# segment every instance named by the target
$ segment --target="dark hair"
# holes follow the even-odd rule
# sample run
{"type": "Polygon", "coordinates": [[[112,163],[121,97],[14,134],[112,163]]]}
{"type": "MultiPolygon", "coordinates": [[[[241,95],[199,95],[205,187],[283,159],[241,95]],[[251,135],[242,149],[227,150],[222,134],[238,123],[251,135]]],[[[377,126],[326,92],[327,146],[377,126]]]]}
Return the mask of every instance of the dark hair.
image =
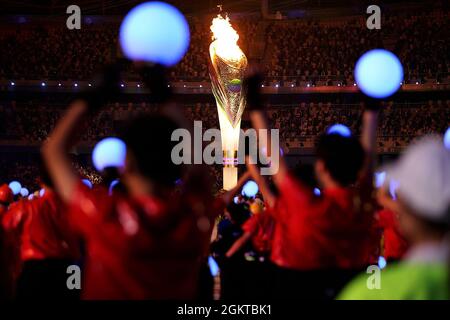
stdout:
{"type": "Polygon", "coordinates": [[[236,204],[232,201],[226,208],[230,216],[234,223],[238,225],[242,225],[250,216],[250,212],[248,207],[245,203],[236,204]]]}
{"type": "Polygon", "coordinates": [[[136,162],[137,168],[140,174],[152,181],[165,186],[169,186],[174,185],[175,181],[180,178],[182,170],[182,166],[174,164],[171,158],[171,152],[173,148],[178,142],[176,141],[171,141],[171,136],[174,130],[180,128],[174,121],[165,116],[159,115],[141,115],[127,123],[120,136],[127,146],[127,151],[133,155],[136,162]]]}
{"type": "Polygon", "coordinates": [[[365,154],[361,144],[355,137],[346,137],[336,134],[328,134],[322,136],[319,140],[316,152],[317,158],[323,161],[327,170],[330,172],[331,177],[343,186],[347,186],[356,182],[359,172],[363,165],[365,154]]]}
{"type": "Polygon", "coordinates": [[[309,164],[303,164],[300,162],[297,164],[294,169],[294,173],[295,177],[308,187],[312,189],[318,186],[317,181],[316,179],[313,165],[309,164]]]}

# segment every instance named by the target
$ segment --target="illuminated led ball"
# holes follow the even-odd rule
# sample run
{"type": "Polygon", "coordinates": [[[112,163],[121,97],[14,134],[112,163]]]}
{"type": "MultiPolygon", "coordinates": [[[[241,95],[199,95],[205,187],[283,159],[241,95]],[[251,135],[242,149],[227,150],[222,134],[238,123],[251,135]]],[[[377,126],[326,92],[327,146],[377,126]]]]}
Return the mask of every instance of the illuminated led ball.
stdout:
{"type": "Polygon", "coordinates": [[[22,188],[21,184],[17,181],[13,181],[9,183],[9,187],[12,191],[14,195],[18,195],[20,192],[22,188]]]}
{"type": "Polygon", "coordinates": [[[28,200],[33,200],[34,196],[34,194],[30,194],[28,197],[28,200]]]}
{"type": "Polygon", "coordinates": [[[257,183],[251,180],[250,180],[243,186],[242,193],[243,195],[248,197],[250,198],[254,197],[257,194],[259,189],[257,183]]]}
{"type": "Polygon", "coordinates": [[[350,137],[351,135],[351,130],[346,126],[342,124],[334,124],[336,125],[332,125],[327,131],[327,134],[336,134],[340,135],[344,137],[350,137]]]}
{"type": "Polygon", "coordinates": [[[178,63],[184,57],[189,45],[190,35],[188,23],[182,13],[176,8],[169,4],[163,2],[154,1],[143,3],[133,8],[126,16],[122,22],[120,29],[119,40],[125,56],[132,60],[158,63],[167,66],[172,66],[178,63]]]}
{"type": "Polygon", "coordinates": [[[43,187],[41,190],[40,188],[39,195],[41,197],[43,197],[45,194],[45,190],[43,187]]]}
{"type": "Polygon", "coordinates": [[[450,126],[446,131],[444,135],[444,144],[447,149],[450,149],[450,126]]]}
{"type": "Polygon", "coordinates": [[[313,189],[314,195],[316,196],[320,196],[321,194],[321,193],[320,189],[316,187],[316,188],[313,189]]]}
{"type": "Polygon", "coordinates": [[[93,186],[90,180],[86,179],[82,179],[82,183],[88,187],[88,188],[92,189],[93,186]]]}
{"type": "Polygon", "coordinates": [[[229,91],[231,91],[233,93],[239,93],[241,90],[241,85],[242,83],[240,79],[234,79],[230,81],[227,86],[229,91]]]}
{"type": "Polygon", "coordinates": [[[29,194],[29,190],[26,188],[21,188],[20,193],[21,196],[23,197],[27,197],[29,194]]]}
{"type": "Polygon", "coordinates": [[[126,154],[126,147],[125,143],[121,140],[113,137],[109,137],[102,140],[98,142],[94,148],[92,155],[92,160],[95,167],[98,171],[103,171],[104,168],[110,167],[123,168],[125,162],[126,154]]]}
{"type": "Polygon", "coordinates": [[[396,55],[389,51],[382,49],[373,49],[363,54],[359,59],[356,64],[354,73],[356,82],[360,90],[365,94],[373,98],[385,98],[395,93],[399,88],[403,79],[403,67],[396,55]]]}

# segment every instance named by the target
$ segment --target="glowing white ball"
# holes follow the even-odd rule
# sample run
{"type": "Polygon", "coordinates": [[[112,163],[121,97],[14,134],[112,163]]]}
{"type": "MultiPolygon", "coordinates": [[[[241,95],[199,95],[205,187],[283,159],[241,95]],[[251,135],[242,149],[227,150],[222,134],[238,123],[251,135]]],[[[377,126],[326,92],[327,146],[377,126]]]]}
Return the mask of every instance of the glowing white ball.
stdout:
{"type": "Polygon", "coordinates": [[[26,188],[21,188],[20,193],[22,197],[27,197],[29,194],[29,190],[26,188]]]}
{"type": "Polygon", "coordinates": [[[41,190],[40,188],[39,195],[41,197],[43,197],[45,194],[45,190],[43,187],[41,190]]]}
{"type": "Polygon", "coordinates": [[[253,197],[257,194],[259,190],[258,185],[253,181],[251,180],[244,184],[242,191],[242,194],[248,197],[253,197]]]}
{"type": "Polygon", "coordinates": [[[351,130],[346,126],[342,124],[334,124],[327,130],[327,134],[336,134],[340,135],[344,137],[350,137],[351,135],[351,130]]]}
{"type": "Polygon", "coordinates": [[[382,49],[373,49],[363,54],[359,59],[356,64],[354,73],[356,82],[361,91],[368,96],[375,98],[385,98],[395,93],[401,85],[400,84],[403,80],[403,67],[396,55],[389,51],[382,49]]]}
{"type": "Polygon", "coordinates": [[[28,200],[32,200],[34,197],[33,193],[32,195],[31,193],[28,197],[28,200]]]}
{"type": "Polygon", "coordinates": [[[123,168],[125,162],[126,154],[126,147],[125,143],[121,140],[113,137],[103,139],[95,145],[92,155],[92,160],[95,167],[98,171],[101,171],[107,167],[123,168]]]}
{"type": "Polygon", "coordinates": [[[450,149],[450,126],[446,131],[444,135],[444,144],[446,148],[450,149]]]}
{"type": "Polygon", "coordinates": [[[163,2],[154,1],[143,3],[133,8],[126,16],[122,22],[120,29],[119,40],[125,56],[132,60],[159,63],[166,66],[173,66],[181,60],[187,51],[190,39],[190,33],[188,24],[182,13],[176,8],[169,4],[163,2]]]}
{"type": "Polygon", "coordinates": [[[86,185],[88,188],[92,189],[93,186],[91,182],[87,179],[82,179],[82,183],[86,185]]]}
{"type": "Polygon", "coordinates": [[[14,195],[15,195],[19,194],[22,188],[21,184],[19,184],[21,183],[17,181],[13,181],[9,183],[9,187],[12,191],[14,195]]]}

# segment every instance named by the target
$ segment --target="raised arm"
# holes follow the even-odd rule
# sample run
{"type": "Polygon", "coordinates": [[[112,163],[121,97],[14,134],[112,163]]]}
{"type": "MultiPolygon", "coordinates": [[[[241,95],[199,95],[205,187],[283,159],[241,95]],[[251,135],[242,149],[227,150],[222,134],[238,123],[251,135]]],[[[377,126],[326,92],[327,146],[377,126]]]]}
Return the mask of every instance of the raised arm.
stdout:
{"type": "Polygon", "coordinates": [[[52,179],[58,193],[65,202],[69,202],[72,197],[78,178],[72,167],[68,152],[73,145],[87,114],[88,108],[86,101],[80,99],[75,101],[70,105],[68,110],[61,120],[57,123],[56,127],[42,147],[42,154],[48,171],[52,179]]]}
{"type": "Polygon", "coordinates": [[[71,103],[66,113],[58,123],[43,146],[42,151],[43,159],[56,188],[63,201],[68,202],[71,200],[78,178],[72,167],[70,159],[68,155],[70,149],[77,141],[78,135],[82,130],[88,115],[99,108],[105,103],[107,98],[111,98],[119,93],[120,72],[124,66],[124,61],[120,61],[115,64],[106,66],[101,74],[99,73],[95,83],[95,88],[86,92],[81,93],[76,100],[71,103]]]}
{"type": "Polygon", "coordinates": [[[376,100],[366,98],[365,103],[365,110],[363,114],[362,124],[361,139],[361,143],[363,147],[366,154],[366,157],[362,173],[361,174],[360,183],[364,184],[364,185],[368,184],[373,185],[373,180],[374,168],[376,164],[376,160],[377,152],[376,148],[378,117],[378,113],[380,102],[376,100]]]}
{"type": "MultiPolygon", "coordinates": [[[[247,104],[250,111],[250,117],[253,127],[257,132],[259,137],[259,131],[265,129],[268,133],[270,132],[266,113],[262,101],[260,89],[261,88],[262,78],[259,74],[250,76],[246,79],[247,99],[247,104]]],[[[284,159],[279,150],[277,150],[279,163],[278,164],[278,171],[274,175],[274,179],[276,183],[281,182],[284,178],[287,172],[288,168],[284,159]]],[[[272,143],[270,134],[268,134],[267,139],[267,149],[268,156],[272,156],[268,153],[270,153],[272,143]]]]}
{"type": "Polygon", "coordinates": [[[250,178],[250,172],[246,171],[239,179],[238,182],[235,187],[225,193],[221,196],[224,203],[228,205],[232,201],[234,197],[240,190],[243,186],[250,178]]]}

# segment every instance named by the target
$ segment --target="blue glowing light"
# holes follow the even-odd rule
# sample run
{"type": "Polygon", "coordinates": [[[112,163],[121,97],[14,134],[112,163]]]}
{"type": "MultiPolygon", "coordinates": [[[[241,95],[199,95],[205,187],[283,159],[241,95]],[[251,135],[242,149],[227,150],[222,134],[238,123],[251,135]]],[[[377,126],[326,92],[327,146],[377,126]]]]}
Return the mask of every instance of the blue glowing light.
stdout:
{"type": "Polygon", "coordinates": [[[385,98],[395,93],[399,88],[403,79],[403,67],[396,55],[389,51],[382,49],[373,49],[363,54],[356,63],[355,70],[355,79],[358,86],[363,93],[373,98],[385,98]]]}
{"type": "Polygon", "coordinates": [[[166,66],[172,66],[179,62],[183,57],[188,49],[190,38],[189,26],[183,14],[176,8],[169,4],[163,2],[153,1],[143,3],[133,8],[125,17],[120,27],[119,41],[125,56],[132,60],[143,61],[155,63],[159,63],[166,66]]]}
{"type": "Polygon", "coordinates": [[[376,188],[380,188],[384,183],[384,182],[386,179],[386,172],[382,171],[384,172],[375,172],[375,184],[376,188]]]}
{"type": "Polygon", "coordinates": [[[126,147],[125,143],[121,140],[113,137],[103,139],[95,145],[92,155],[92,160],[95,167],[98,171],[101,171],[107,167],[123,168],[125,162],[126,154],[126,147]]]}
{"type": "Polygon", "coordinates": [[[41,190],[40,188],[39,195],[41,197],[43,197],[45,194],[45,190],[43,187],[41,190]]]}
{"type": "Polygon", "coordinates": [[[384,269],[386,267],[387,263],[386,259],[382,256],[380,256],[378,260],[378,266],[380,269],[384,269]]]}
{"type": "Polygon", "coordinates": [[[20,193],[22,197],[27,197],[29,194],[29,190],[26,188],[21,188],[20,193]]]}
{"type": "Polygon", "coordinates": [[[90,180],[86,179],[82,179],[82,183],[86,185],[88,188],[92,189],[93,186],[90,180]]]}
{"type": "Polygon", "coordinates": [[[444,144],[446,148],[450,149],[450,126],[446,131],[444,135],[444,144]]]}
{"type": "Polygon", "coordinates": [[[220,270],[218,265],[216,261],[215,261],[213,257],[209,256],[208,260],[208,264],[210,269],[211,275],[214,277],[218,275],[220,270]]]}
{"type": "Polygon", "coordinates": [[[244,185],[242,190],[242,194],[250,198],[255,196],[258,192],[259,190],[258,186],[255,181],[250,180],[244,185]]]}
{"type": "Polygon", "coordinates": [[[314,195],[319,196],[321,195],[321,192],[319,188],[314,188],[313,193],[314,191],[314,195]]]}
{"type": "Polygon", "coordinates": [[[115,179],[117,180],[113,180],[110,185],[109,188],[109,195],[112,195],[114,188],[118,183],[119,185],[119,180],[115,179]]]}
{"type": "Polygon", "coordinates": [[[239,203],[239,197],[237,196],[236,195],[233,199],[234,203],[237,204],[239,203]]]}
{"type": "Polygon", "coordinates": [[[14,195],[16,195],[20,193],[22,187],[20,183],[21,182],[15,181],[13,181],[9,183],[9,187],[12,191],[14,195]]]}
{"type": "Polygon", "coordinates": [[[327,134],[336,134],[340,135],[344,137],[350,137],[351,135],[351,130],[346,126],[342,124],[334,124],[327,130],[327,134]]]}
{"type": "Polygon", "coordinates": [[[32,195],[31,193],[28,197],[28,200],[32,200],[34,197],[33,193],[32,195]]]}
{"type": "Polygon", "coordinates": [[[396,190],[397,190],[399,186],[399,182],[395,180],[391,179],[389,185],[389,191],[392,198],[392,199],[396,200],[397,198],[396,194],[396,190]]]}

